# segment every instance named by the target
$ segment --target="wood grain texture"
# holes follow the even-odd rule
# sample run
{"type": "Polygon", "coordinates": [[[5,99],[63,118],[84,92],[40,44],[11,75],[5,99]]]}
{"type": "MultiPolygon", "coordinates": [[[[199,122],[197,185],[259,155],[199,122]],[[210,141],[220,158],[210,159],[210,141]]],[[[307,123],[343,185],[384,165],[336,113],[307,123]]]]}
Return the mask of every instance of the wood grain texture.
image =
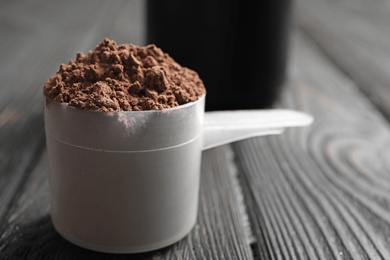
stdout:
{"type": "Polygon", "coordinates": [[[360,0],[354,1],[342,0],[338,1],[326,0],[298,0],[296,3],[296,20],[299,25],[327,54],[337,66],[349,76],[364,92],[389,120],[390,118],[390,76],[388,69],[390,62],[390,6],[388,1],[374,1],[360,0]]]}
{"type": "Polygon", "coordinates": [[[278,106],[304,111],[314,116],[315,121],[312,126],[305,128],[288,129],[283,135],[264,138],[255,138],[234,144],[234,151],[240,171],[240,178],[255,236],[257,249],[260,259],[390,259],[390,177],[389,170],[390,154],[388,147],[390,140],[390,129],[388,123],[356,86],[328,60],[314,44],[302,35],[295,38],[290,69],[290,81],[278,106]]]}

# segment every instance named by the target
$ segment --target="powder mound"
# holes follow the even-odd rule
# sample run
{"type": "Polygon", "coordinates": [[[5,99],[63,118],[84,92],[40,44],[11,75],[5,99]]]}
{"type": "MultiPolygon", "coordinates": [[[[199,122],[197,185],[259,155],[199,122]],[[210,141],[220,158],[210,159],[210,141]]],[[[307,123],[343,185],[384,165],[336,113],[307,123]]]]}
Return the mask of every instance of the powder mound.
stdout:
{"type": "Polygon", "coordinates": [[[172,59],[169,55],[153,44],[142,46],[127,44],[118,45],[112,40],[104,38],[96,47],[86,55],[78,52],[76,59],[61,65],[57,73],[51,77],[45,82],[43,91],[48,103],[54,101],[67,104],[80,109],[102,111],[107,112],[124,111],[158,110],[174,107],[195,101],[206,93],[203,82],[195,71],[180,65],[172,59]]]}

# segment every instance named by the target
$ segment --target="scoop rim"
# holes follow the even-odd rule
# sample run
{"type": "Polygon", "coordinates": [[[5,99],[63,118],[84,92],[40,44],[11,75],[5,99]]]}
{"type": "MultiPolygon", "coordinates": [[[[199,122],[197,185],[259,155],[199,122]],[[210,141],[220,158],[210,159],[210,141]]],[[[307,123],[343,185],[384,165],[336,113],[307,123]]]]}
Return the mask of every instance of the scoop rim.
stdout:
{"type": "Polygon", "coordinates": [[[49,103],[45,98],[45,103],[47,108],[54,104],[54,105],[62,107],[66,109],[72,109],[84,112],[98,113],[105,114],[114,114],[123,113],[127,114],[127,113],[131,114],[144,113],[160,113],[178,110],[178,109],[182,109],[193,106],[200,102],[204,99],[206,98],[206,94],[202,94],[197,100],[181,105],[169,108],[165,108],[160,110],[151,110],[131,111],[107,111],[109,112],[104,111],[85,109],[80,109],[76,107],[70,106],[68,103],[64,102],[59,102],[52,100],[51,99],[49,103]]]}

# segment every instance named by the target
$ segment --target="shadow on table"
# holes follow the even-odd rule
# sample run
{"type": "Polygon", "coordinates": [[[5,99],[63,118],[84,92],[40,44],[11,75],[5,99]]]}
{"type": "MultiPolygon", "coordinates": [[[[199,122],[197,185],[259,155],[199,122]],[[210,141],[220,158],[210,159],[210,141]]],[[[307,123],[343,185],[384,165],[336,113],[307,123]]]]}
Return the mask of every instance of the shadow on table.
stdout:
{"type": "Polygon", "coordinates": [[[0,259],[5,260],[10,259],[14,260],[19,259],[37,260],[50,259],[50,260],[57,259],[70,259],[74,260],[81,259],[109,259],[151,259],[163,255],[165,250],[169,250],[169,247],[158,251],[154,251],[146,253],[134,254],[113,254],[97,252],[82,248],[72,244],[60,236],[55,230],[52,224],[50,216],[45,216],[24,226],[20,226],[13,232],[5,238],[0,241],[0,259]]]}

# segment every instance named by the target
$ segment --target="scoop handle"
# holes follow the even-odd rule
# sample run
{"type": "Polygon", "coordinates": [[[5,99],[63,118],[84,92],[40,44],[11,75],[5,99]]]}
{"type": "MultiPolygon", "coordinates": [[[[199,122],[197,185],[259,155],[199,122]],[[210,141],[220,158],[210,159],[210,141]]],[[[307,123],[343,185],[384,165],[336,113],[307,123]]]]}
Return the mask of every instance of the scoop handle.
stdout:
{"type": "Polygon", "coordinates": [[[286,109],[262,109],[260,110],[244,110],[222,111],[209,111],[205,113],[203,129],[203,145],[202,149],[205,150],[221,145],[253,137],[260,136],[278,134],[282,133],[287,127],[301,127],[310,125],[315,120],[312,116],[303,112],[286,109]]]}

